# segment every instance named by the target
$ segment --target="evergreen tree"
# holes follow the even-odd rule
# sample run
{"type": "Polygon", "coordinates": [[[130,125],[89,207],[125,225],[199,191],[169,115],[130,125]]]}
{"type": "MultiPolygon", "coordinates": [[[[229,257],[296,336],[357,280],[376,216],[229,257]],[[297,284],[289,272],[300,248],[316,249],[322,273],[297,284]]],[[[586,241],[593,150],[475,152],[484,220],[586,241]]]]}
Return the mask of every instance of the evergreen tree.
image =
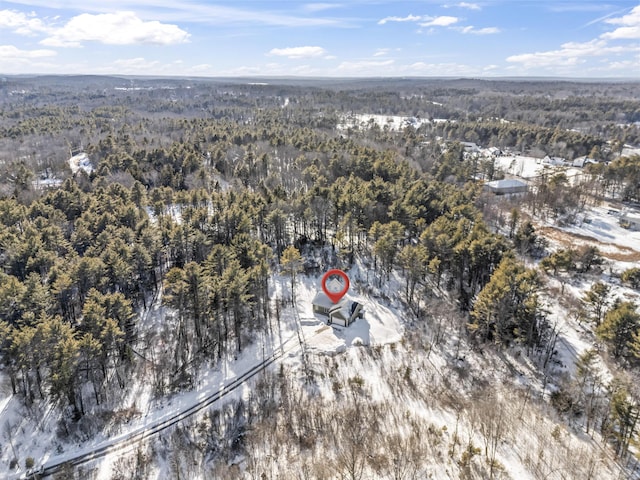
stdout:
{"type": "Polygon", "coordinates": [[[540,341],[542,330],[541,317],[542,313],[539,302],[538,295],[541,283],[536,272],[525,268],[511,256],[506,256],[501,262],[491,277],[489,282],[479,293],[474,303],[471,315],[470,331],[483,341],[492,340],[498,343],[508,343],[513,340],[521,341],[530,349],[540,341]]]}
{"type": "Polygon", "coordinates": [[[292,302],[295,306],[295,286],[297,274],[302,271],[303,263],[302,257],[298,249],[293,246],[289,246],[284,250],[280,259],[281,266],[286,275],[290,276],[291,282],[291,288],[292,302]]]}
{"type": "Polygon", "coordinates": [[[602,323],[596,330],[598,337],[607,343],[614,358],[619,360],[623,358],[628,359],[632,356],[633,350],[633,338],[640,330],[640,314],[637,312],[635,304],[631,302],[617,302],[606,314],[602,323]]]}
{"type": "Polygon", "coordinates": [[[590,315],[590,319],[595,323],[596,327],[599,327],[606,311],[609,301],[610,286],[601,282],[597,282],[592,284],[591,288],[583,295],[582,300],[586,308],[590,315]]]}

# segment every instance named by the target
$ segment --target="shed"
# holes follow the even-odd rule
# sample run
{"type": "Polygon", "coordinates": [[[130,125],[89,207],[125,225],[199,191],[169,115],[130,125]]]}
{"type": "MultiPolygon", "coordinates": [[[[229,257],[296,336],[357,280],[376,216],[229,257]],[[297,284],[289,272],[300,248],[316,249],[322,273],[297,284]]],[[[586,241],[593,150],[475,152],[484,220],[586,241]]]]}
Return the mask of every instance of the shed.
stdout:
{"type": "Polygon", "coordinates": [[[497,195],[524,193],[527,191],[527,184],[519,180],[515,179],[503,179],[505,180],[500,180],[488,182],[485,185],[485,189],[497,195]]]}

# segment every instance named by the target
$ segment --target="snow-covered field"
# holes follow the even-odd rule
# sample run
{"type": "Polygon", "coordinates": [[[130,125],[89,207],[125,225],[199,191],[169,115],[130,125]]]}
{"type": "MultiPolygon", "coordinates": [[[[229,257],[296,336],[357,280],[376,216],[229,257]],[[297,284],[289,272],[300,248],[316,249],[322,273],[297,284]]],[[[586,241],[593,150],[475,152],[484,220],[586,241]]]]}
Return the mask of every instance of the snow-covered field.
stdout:
{"type": "Polygon", "coordinates": [[[585,214],[586,220],[576,225],[562,227],[565,231],[596,239],[600,244],[599,248],[606,251],[608,249],[619,250],[619,247],[625,247],[640,253],[640,231],[636,231],[624,228],[619,224],[619,213],[607,205],[603,206],[590,208],[585,214]]]}

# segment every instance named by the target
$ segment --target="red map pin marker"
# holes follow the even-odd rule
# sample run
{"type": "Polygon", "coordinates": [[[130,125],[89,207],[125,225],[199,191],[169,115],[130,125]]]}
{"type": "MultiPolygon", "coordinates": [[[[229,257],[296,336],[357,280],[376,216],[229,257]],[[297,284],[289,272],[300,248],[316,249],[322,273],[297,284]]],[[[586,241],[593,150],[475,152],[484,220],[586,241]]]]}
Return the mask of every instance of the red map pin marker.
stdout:
{"type": "Polygon", "coordinates": [[[334,304],[338,303],[348,290],[350,286],[350,282],[348,276],[342,271],[338,269],[331,269],[325,273],[322,279],[321,285],[324,292],[327,296],[334,304]],[[335,276],[342,278],[343,282],[339,282],[337,279],[330,285],[333,286],[337,283],[344,283],[342,290],[337,291],[328,287],[327,283],[331,277],[337,277],[335,276]]]}

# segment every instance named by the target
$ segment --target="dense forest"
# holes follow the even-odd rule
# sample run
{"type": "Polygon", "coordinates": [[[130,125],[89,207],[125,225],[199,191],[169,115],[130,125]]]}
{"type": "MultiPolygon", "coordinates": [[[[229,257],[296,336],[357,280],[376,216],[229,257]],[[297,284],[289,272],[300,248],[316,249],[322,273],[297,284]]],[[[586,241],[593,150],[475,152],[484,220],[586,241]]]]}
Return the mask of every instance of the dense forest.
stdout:
{"type": "MultiPolygon", "coordinates": [[[[631,83],[440,81],[282,81],[261,85],[225,80],[82,77],[5,78],[0,85],[0,361],[13,393],[28,407],[46,402],[55,405],[60,417],[60,437],[96,434],[144,369],[158,399],[194,388],[200,371],[241,352],[261,335],[269,334],[291,297],[275,297],[269,283],[274,275],[317,274],[318,266],[309,260],[324,252],[326,265],[348,269],[364,258],[370,266],[375,289],[397,274],[402,280],[402,299],[412,332],[434,331],[434,301],[444,302],[451,313],[446,326],[475,350],[520,348],[543,373],[553,357],[559,333],[545,306],[549,279],[602,271],[603,257],[596,247],[552,250],[533,224],[534,217],[569,223],[586,207],[607,198],[640,203],[640,158],[619,156],[625,144],[640,144],[640,85],[631,83]],[[562,173],[541,179],[518,204],[502,201],[484,191],[478,178],[501,178],[488,164],[469,158],[461,142],[572,158],[588,155],[599,162],[587,167],[584,184],[573,184],[562,173]],[[345,117],[357,112],[435,120],[395,131],[372,123],[366,128],[339,128],[345,117]],[[141,328],[145,316],[158,301],[167,311],[161,328],[141,328]],[[68,157],[81,151],[87,154],[93,170],[69,172],[68,157]],[[57,188],[39,188],[37,180],[59,179],[57,188]]],[[[633,301],[610,303],[606,284],[594,284],[580,310],[620,372],[605,389],[588,388],[596,379],[592,357],[581,357],[576,378],[557,389],[550,400],[560,417],[584,419],[586,434],[597,428],[608,448],[631,469],[640,413],[640,400],[634,380],[640,361],[640,315],[633,301]]],[[[318,426],[279,417],[290,395],[299,394],[301,404],[312,410],[312,386],[300,392],[275,371],[240,412],[227,412],[232,417],[243,416],[252,435],[225,430],[236,442],[226,451],[214,435],[200,437],[213,461],[241,450],[246,456],[276,423],[293,422],[287,436],[339,428],[318,410],[318,426]]],[[[392,464],[371,458],[342,462],[344,478],[363,478],[363,470],[395,478],[418,478],[428,439],[436,443],[439,434],[423,424],[408,437],[416,456],[402,460],[416,472],[394,473],[392,464]]],[[[360,381],[347,381],[351,405],[342,415],[379,416],[384,405],[366,401],[360,381]]],[[[484,448],[488,468],[469,470],[475,451],[460,445],[461,469],[474,478],[494,475],[495,446],[484,448]]],[[[381,434],[392,449],[394,432],[374,424],[369,431],[341,431],[354,442],[381,434]]],[[[490,405],[470,386],[467,408],[486,411],[490,405]]],[[[638,289],[637,271],[628,268],[621,281],[638,289]]],[[[486,434],[488,446],[500,433],[486,434]]]]}

